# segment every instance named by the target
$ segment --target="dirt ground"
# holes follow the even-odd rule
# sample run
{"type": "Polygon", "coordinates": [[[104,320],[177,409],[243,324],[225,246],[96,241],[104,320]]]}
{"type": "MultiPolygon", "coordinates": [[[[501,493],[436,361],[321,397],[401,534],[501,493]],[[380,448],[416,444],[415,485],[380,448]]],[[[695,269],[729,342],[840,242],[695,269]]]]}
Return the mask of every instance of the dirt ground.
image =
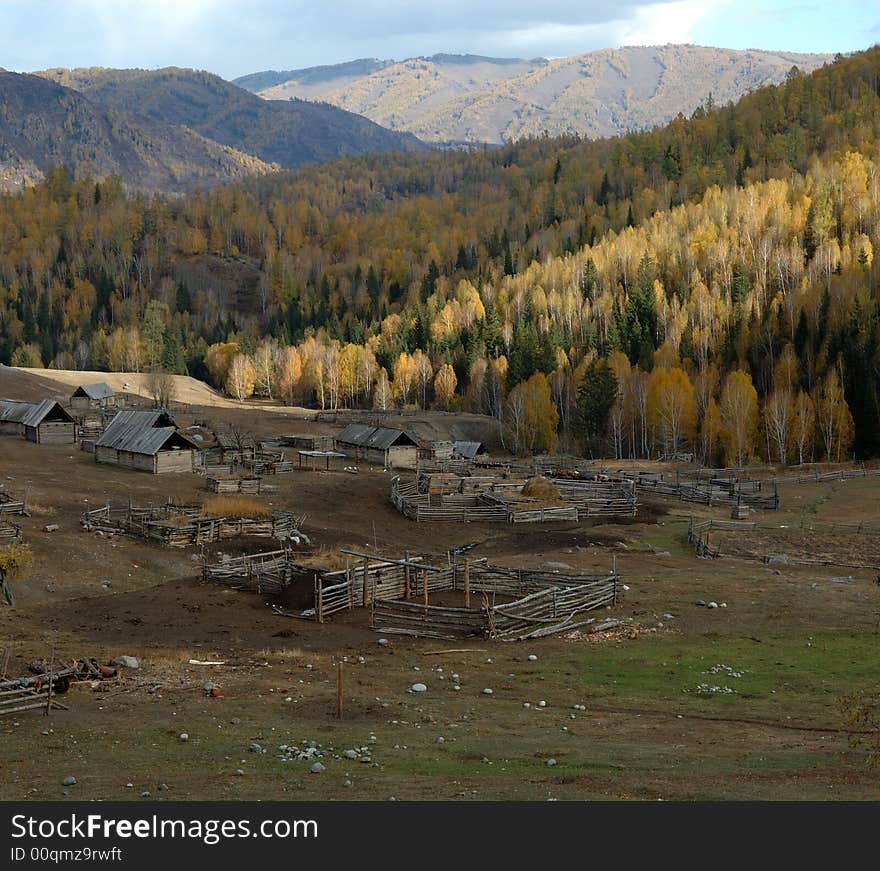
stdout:
{"type": "MultiPolygon", "coordinates": [[[[619,605],[604,613],[624,622],[606,635],[578,633],[526,643],[450,642],[389,636],[382,646],[363,609],[344,613],[321,625],[277,615],[264,597],[200,583],[201,549],[171,550],[122,536],[102,536],[81,530],[81,512],[101,505],[201,499],[205,482],[196,476],[157,476],[96,465],[92,456],[71,448],[39,446],[0,436],[0,486],[26,497],[33,514],[19,522],[34,553],[34,567],[14,587],[18,607],[0,606],[0,652],[9,675],[23,675],[32,659],[95,657],[103,662],[126,653],[141,661],[114,683],[74,685],[64,698],[67,711],[31,712],[0,718],[0,799],[137,799],[145,792],[167,799],[646,799],[876,799],[880,777],[865,761],[874,734],[855,734],[848,718],[855,697],[877,690],[880,592],[871,570],[847,570],[853,582],[839,583],[840,569],[763,564],[736,559],[698,560],[685,540],[689,516],[729,516],[723,509],[653,500],[630,522],[514,528],[498,524],[417,524],[398,515],[388,499],[390,474],[374,468],[358,472],[293,472],[265,479],[264,501],[303,514],[316,559],[338,560],[340,547],[384,554],[416,553],[441,557],[450,549],[472,544],[469,556],[500,564],[537,568],[551,561],[586,570],[609,570],[615,561],[626,587],[619,605]],[[336,662],[343,659],[345,716],[336,718],[336,662]],[[207,695],[205,682],[219,684],[221,697],[207,695]],[[427,684],[427,693],[410,692],[415,682],[427,684]],[[76,786],[62,787],[66,775],[76,776],[76,786]],[[293,758],[315,743],[309,759],[293,758]],[[318,757],[326,770],[309,772],[318,757]]],[[[875,513],[880,479],[782,487],[779,516],[840,520],[875,513]]],[[[262,433],[284,428],[275,415],[229,409],[238,425],[262,433]]],[[[206,549],[209,557],[268,549],[266,540],[226,542],[206,549]]]]}

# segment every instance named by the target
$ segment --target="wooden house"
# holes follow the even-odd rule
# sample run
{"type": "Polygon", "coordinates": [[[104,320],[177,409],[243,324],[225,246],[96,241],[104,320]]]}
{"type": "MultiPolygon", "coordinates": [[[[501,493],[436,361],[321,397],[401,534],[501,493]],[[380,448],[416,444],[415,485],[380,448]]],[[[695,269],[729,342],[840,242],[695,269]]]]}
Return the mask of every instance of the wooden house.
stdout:
{"type": "Polygon", "coordinates": [[[72,394],[70,400],[70,408],[79,411],[102,408],[115,408],[124,404],[123,397],[117,395],[107,383],[103,382],[91,384],[84,384],[77,387],[72,394]]]}
{"type": "Polygon", "coordinates": [[[0,400],[0,433],[18,435],[38,444],[74,444],[77,439],[77,425],[70,413],[56,400],[47,399],[37,403],[31,403],[8,400],[0,400]]]}
{"type": "Polygon", "coordinates": [[[402,430],[385,427],[374,427],[362,424],[350,424],[334,437],[336,450],[356,459],[382,465],[386,468],[417,468],[419,447],[415,438],[402,430]]]}
{"type": "Polygon", "coordinates": [[[199,445],[175,427],[173,418],[165,411],[143,411],[125,410],[117,413],[95,444],[95,461],[159,474],[193,472],[199,445]]]}

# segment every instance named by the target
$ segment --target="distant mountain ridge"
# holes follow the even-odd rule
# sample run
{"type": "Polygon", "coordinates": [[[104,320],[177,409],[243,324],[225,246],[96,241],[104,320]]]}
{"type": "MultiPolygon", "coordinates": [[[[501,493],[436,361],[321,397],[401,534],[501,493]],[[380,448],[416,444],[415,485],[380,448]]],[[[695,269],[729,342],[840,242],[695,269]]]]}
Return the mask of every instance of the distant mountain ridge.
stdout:
{"type": "Polygon", "coordinates": [[[277,168],[255,157],[209,139],[188,128],[155,122],[137,114],[103,106],[74,91],[36,76],[0,71],[0,190],[16,190],[41,180],[49,167],[66,164],[77,174],[90,174],[100,178],[116,173],[123,178],[127,186],[150,192],[200,188],[277,168]]]}
{"type": "Polygon", "coordinates": [[[158,70],[86,68],[42,70],[38,75],[75,90],[101,104],[123,110],[136,107],[139,113],[157,122],[185,126],[210,139],[288,169],[310,162],[319,162],[370,151],[419,151],[429,148],[410,134],[390,131],[363,117],[330,105],[295,100],[279,102],[261,100],[249,92],[208,72],[170,67],[158,70]]]}
{"type": "Polygon", "coordinates": [[[368,119],[333,106],[301,101],[268,102],[209,73],[172,68],[157,71],[94,69],[71,70],[53,69],[31,75],[0,71],[0,190],[17,190],[40,181],[50,167],[65,164],[74,176],[93,175],[96,179],[118,174],[128,188],[150,192],[185,192],[272,171],[373,151],[418,151],[430,148],[410,134],[386,130],[368,119]]]}
{"type": "Polygon", "coordinates": [[[680,113],[689,115],[711,95],[716,105],[730,102],[763,85],[781,82],[794,65],[806,73],[833,59],[832,55],[750,50],[744,51],[686,45],[603,49],[562,59],[523,59],[441,54],[396,62],[365,59],[344,64],[280,72],[254,73],[234,81],[269,101],[296,98],[325,101],[367,117],[390,129],[411,132],[424,141],[442,143],[500,143],[528,135],[576,133],[595,139],[664,124],[680,113]]]}

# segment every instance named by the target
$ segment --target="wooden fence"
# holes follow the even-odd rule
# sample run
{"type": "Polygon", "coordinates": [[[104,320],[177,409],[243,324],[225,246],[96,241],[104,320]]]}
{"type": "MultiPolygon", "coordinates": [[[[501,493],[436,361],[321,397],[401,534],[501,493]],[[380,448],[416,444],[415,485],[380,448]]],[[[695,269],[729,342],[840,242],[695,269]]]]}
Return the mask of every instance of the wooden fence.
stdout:
{"type": "Polygon", "coordinates": [[[15,500],[11,495],[4,491],[0,491],[0,516],[5,515],[27,515],[24,501],[15,500]]]}
{"type": "Polygon", "coordinates": [[[22,540],[21,529],[15,524],[0,520],[0,545],[6,545],[14,543],[20,543],[22,540]]]}
{"type": "Polygon", "coordinates": [[[258,495],[261,491],[261,477],[224,477],[209,475],[206,480],[206,485],[208,490],[215,493],[238,493],[254,495],[258,495]]]}
{"type": "MultiPolygon", "coordinates": [[[[774,524],[744,521],[731,521],[710,519],[701,521],[690,519],[688,529],[688,540],[694,548],[697,556],[704,558],[717,558],[723,555],[720,546],[713,547],[710,543],[710,532],[715,531],[738,533],[754,531],[819,533],[826,534],[847,534],[880,536],[880,527],[862,523],[827,523],[802,521],[788,524],[774,524]]],[[[817,559],[806,556],[793,557],[785,555],[784,563],[799,565],[832,565],[856,568],[875,568],[880,567],[869,563],[856,563],[817,559]]],[[[728,554],[739,559],[747,559],[769,562],[772,554],[738,554],[728,554]]]]}
{"type": "MultiPolygon", "coordinates": [[[[502,479],[479,479],[469,492],[444,492],[442,487],[437,487],[438,492],[430,492],[431,484],[428,476],[418,476],[415,481],[403,483],[397,475],[391,482],[390,498],[397,510],[405,516],[417,521],[533,523],[538,522],[571,522],[594,517],[635,516],[637,509],[636,488],[632,482],[571,481],[567,479],[552,479],[561,494],[560,504],[536,506],[528,501],[505,497],[505,493],[519,496],[524,482],[512,482],[502,479]]],[[[461,487],[471,479],[463,478],[461,487]]]]}
{"type": "Polygon", "coordinates": [[[204,517],[202,505],[177,505],[170,501],[165,505],[140,508],[132,507],[113,509],[109,504],[83,514],[82,523],[86,529],[134,535],[159,542],[168,547],[184,547],[246,536],[298,541],[301,536],[299,528],[303,521],[290,512],[276,511],[266,518],[230,517],[204,517]]]}
{"type": "Polygon", "coordinates": [[[588,611],[616,604],[619,578],[615,570],[606,575],[568,575],[467,564],[453,567],[452,589],[463,589],[458,583],[463,582],[468,600],[472,593],[483,600],[479,607],[430,604],[428,595],[420,602],[403,599],[373,599],[370,624],[375,630],[385,633],[449,639],[476,637],[501,640],[521,640],[563,632],[587,622],[578,618],[588,611]],[[503,603],[495,602],[498,595],[519,598],[503,603]]]}

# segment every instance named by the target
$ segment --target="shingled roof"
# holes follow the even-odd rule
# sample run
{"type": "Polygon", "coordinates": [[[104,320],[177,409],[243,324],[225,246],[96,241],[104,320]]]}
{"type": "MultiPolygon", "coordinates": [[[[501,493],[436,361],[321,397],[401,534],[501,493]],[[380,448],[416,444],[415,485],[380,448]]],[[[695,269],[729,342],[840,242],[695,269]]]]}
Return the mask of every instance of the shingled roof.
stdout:
{"type": "Polygon", "coordinates": [[[114,397],[114,392],[110,386],[104,382],[85,384],[78,386],[71,397],[87,397],[93,400],[100,400],[114,397]]]}
{"type": "Polygon", "coordinates": [[[385,450],[396,445],[407,445],[416,446],[417,442],[412,436],[401,430],[384,427],[374,427],[362,424],[350,424],[334,437],[336,442],[355,446],[385,450]]]}
{"type": "Polygon", "coordinates": [[[64,421],[73,423],[73,419],[67,411],[55,400],[46,399],[38,403],[30,403],[12,400],[0,400],[0,422],[12,422],[31,427],[37,427],[52,413],[57,409],[64,421]]]}
{"type": "Polygon", "coordinates": [[[125,410],[117,413],[104,432],[96,442],[96,447],[108,447],[115,450],[142,454],[153,455],[167,447],[198,448],[197,444],[175,428],[172,416],[163,411],[145,411],[125,410]],[[172,441],[177,444],[168,445],[172,441]]]}

